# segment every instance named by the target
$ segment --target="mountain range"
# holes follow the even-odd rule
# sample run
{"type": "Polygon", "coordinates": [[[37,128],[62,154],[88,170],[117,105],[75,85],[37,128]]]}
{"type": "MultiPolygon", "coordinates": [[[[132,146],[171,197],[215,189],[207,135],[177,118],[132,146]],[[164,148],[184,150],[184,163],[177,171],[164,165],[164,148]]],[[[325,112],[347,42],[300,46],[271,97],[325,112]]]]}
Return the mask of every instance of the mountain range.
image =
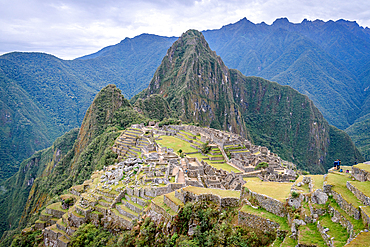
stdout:
{"type": "Polygon", "coordinates": [[[155,121],[164,124],[178,119],[186,123],[211,127],[242,134],[256,144],[266,146],[283,158],[292,161],[302,168],[314,173],[323,172],[331,165],[332,158],[339,157],[346,163],[362,162],[363,158],[345,132],[329,125],[321,113],[309,98],[288,86],[283,86],[258,77],[247,77],[237,70],[228,68],[210,47],[201,33],[195,30],[190,30],[185,33],[167,50],[148,87],[128,101],[114,84],[106,86],[95,96],[94,100],[87,110],[79,130],[73,129],[57,139],[49,148],[37,152],[21,163],[18,172],[3,183],[0,192],[0,229],[3,233],[1,246],[11,243],[13,234],[34,223],[40,212],[47,204],[56,200],[60,194],[66,193],[71,186],[82,184],[94,171],[115,163],[118,155],[112,151],[112,145],[123,129],[135,123],[147,123],[155,121]]]}
{"type": "MultiPolygon", "coordinates": [[[[0,180],[6,179],[17,170],[21,161],[31,155],[36,151],[50,146],[55,139],[67,131],[80,125],[84,115],[94,96],[101,88],[110,83],[116,84],[127,98],[132,97],[148,86],[149,82],[167,50],[177,38],[143,34],[134,38],[126,38],[116,45],[104,48],[96,53],[69,61],[59,59],[51,55],[39,53],[11,53],[0,56],[1,107],[0,112],[1,119],[0,132],[1,143],[0,164],[0,180]]],[[[283,17],[270,25],[264,23],[254,24],[246,19],[225,26],[217,30],[208,30],[202,32],[211,49],[216,51],[227,67],[237,69],[247,76],[258,76],[277,82],[282,85],[288,85],[309,97],[322,113],[329,123],[341,129],[348,129],[356,144],[365,156],[369,156],[367,134],[358,131],[368,126],[369,106],[369,79],[370,29],[360,27],[357,23],[342,20],[325,22],[318,20],[293,24],[283,17]],[[352,124],[361,125],[363,128],[350,128],[352,124]],[[360,136],[361,140],[355,137],[360,136]]]]}

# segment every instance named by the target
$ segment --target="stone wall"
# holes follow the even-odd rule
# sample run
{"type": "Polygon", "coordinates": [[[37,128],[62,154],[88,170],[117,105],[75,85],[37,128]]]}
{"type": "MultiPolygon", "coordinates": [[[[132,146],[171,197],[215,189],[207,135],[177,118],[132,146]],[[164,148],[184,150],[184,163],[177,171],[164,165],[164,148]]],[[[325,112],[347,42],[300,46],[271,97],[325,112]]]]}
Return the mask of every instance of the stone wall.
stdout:
{"type": "Polygon", "coordinates": [[[229,197],[222,197],[218,195],[209,193],[201,194],[197,195],[189,191],[180,190],[175,192],[175,197],[177,198],[185,204],[188,202],[207,201],[211,201],[217,204],[222,208],[227,207],[234,207],[238,206],[239,202],[239,198],[229,197]]]}
{"type": "Polygon", "coordinates": [[[370,181],[370,173],[364,170],[360,169],[356,167],[352,167],[352,176],[357,180],[361,182],[370,181]]]}
{"type": "Polygon", "coordinates": [[[280,225],[277,223],[267,219],[251,214],[245,212],[239,211],[238,218],[238,223],[239,225],[243,225],[248,227],[261,230],[265,232],[273,232],[279,229],[280,225]]]}
{"type": "Polygon", "coordinates": [[[350,183],[350,181],[347,181],[346,186],[364,205],[369,206],[370,206],[370,198],[367,196],[363,194],[363,193],[350,183]]]}
{"type": "Polygon", "coordinates": [[[286,217],[287,213],[286,207],[285,207],[284,203],[277,200],[268,196],[261,194],[259,194],[250,190],[246,191],[246,189],[242,190],[242,194],[246,195],[247,194],[251,197],[255,198],[258,202],[259,206],[260,206],[270,212],[281,217],[286,217]]]}
{"type": "Polygon", "coordinates": [[[359,219],[361,218],[360,210],[355,207],[350,203],[345,200],[340,194],[334,191],[332,191],[332,193],[333,197],[341,208],[342,209],[349,215],[353,217],[358,220],[359,219]]]}
{"type": "Polygon", "coordinates": [[[369,230],[370,228],[370,216],[368,215],[367,214],[363,208],[365,206],[360,206],[361,217],[364,224],[365,225],[369,226],[368,227],[369,230]]]}
{"type": "Polygon", "coordinates": [[[330,236],[330,235],[327,234],[323,227],[324,226],[321,226],[320,222],[317,222],[317,228],[321,235],[324,240],[329,247],[334,247],[333,241],[332,240],[330,236]]]}
{"type": "Polygon", "coordinates": [[[341,215],[339,211],[335,210],[334,208],[329,205],[328,208],[330,215],[332,215],[332,216],[331,220],[336,223],[340,223],[344,228],[346,228],[347,231],[350,235],[349,239],[350,237],[351,239],[354,237],[353,234],[353,226],[350,221],[346,219],[343,215],[341,215]]]}
{"type": "Polygon", "coordinates": [[[173,210],[173,211],[177,213],[182,208],[180,207],[182,206],[178,205],[171,200],[165,195],[164,196],[164,203],[173,210]]]}
{"type": "Polygon", "coordinates": [[[151,206],[150,205],[151,209],[152,210],[158,214],[162,215],[163,217],[169,221],[172,221],[173,220],[173,216],[172,216],[167,212],[166,211],[166,210],[161,207],[157,205],[152,201],[151,206]]]}

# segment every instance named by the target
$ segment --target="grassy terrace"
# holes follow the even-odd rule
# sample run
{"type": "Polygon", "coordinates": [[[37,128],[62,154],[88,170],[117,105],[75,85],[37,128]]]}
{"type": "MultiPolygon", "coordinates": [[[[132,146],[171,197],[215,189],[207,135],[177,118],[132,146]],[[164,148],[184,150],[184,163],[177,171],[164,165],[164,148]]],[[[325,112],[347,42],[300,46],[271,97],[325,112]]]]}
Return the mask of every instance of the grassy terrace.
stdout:
{"type": "Polygon", "coordinates": [[[361,163],[359,164],[352,166],[363,170],[364,170],[368,172],[370,172],[370,165],[368,164],[361,163]]]}
{"type": "Polygon", "coordinates": [[[313,181],[313,191],[318,190],[316,189],[321,189],[323,188],[324,176],[322,175],[310,175],[310,176],[313,181]]]}
{"type": "Polygon", "coordinates": [[[314,223],[310,223],[312,224],[309,224],[302,226],[299,227],[299,232],[298,241],[300,244],[304,244],[309,246],[311,245],[315,245],[319,247],[325,247],[327,246],[320,233],[317,228],[317,225],[314,223]]]}
{"type": "Polygon", "coordinates": [[[331,217],[328,214],[321,217],[320,218],[320,223],[324,228],[328,228],[330,229],[327,233],[332,237],[334,237],[334,246],[343,246],[345,245],[348,238],[349,238],[349,234],[347,233],[346,229],[342,227],[339,223],[335,223],[331,221],[331,217]]]}
{"type": "MultiPolygon", "coordinates": [[[[359,233],[359,232],[365,228],[365,227],[363,223],[362,219],[357,220],[350,216],[342,209],[340,207],[334,199],[329,199],[329,204],[343,216],[348,220],[350,221],[353,226],[354,231],[355,235],[359,233]]],[[[363,207],[363,209],[367,208],[368,207],[363,207]]]]}
{"type": "Polygon", "coordinates": [[[173,202],[177,205],[181,205],[182,206],[184,205],[182,201],[175,197],[175,191],[172,192],[165,195],[173,202]]]}
{"type": "Polygon", "coordinates": [[[370,181],[361,182],[357,181],[351,181],[351,184],[354,186],[364,194],[369,197],[370,197],[370,181]]]}
{"type": "Polygon", "coordinates": [[[242,186],[246,187],[252,191],[261,194],[271,197],[280,201],[283,202],[288,198],[290,194],[290,190],[293,183],[285,182],[286,183],[276,182],[264,182],[257,178],[245,178],[244,180],[248,182],[242,186]]]}
{"type": "Polygon", "coordinates": [[[209,188],[205,188],[189,186],[184,188],[183,189],[183,190],[192,192],[193,193],[198,195],[201,194],[213,194],[218,195],[222,197],[234,197],[239,198],[240,196],[240,191],[233,191],[217,189],[209,188]]]}
{"type": "MultiPolygon", "coordinates": [[[[301,187],[295,186],[294,185],[295,189],[299,190],[302,190],[304,194],[305,192],[306,194],[309,193],[309,189],[308,184],[305,184],[303,185],[301,187]]],[[[295,183],[297,185],[298,183],[303,181],[303,176],[301,176],[303,175],[299,176],[295,183]]]]}
{"type": "Polygon", "coordinates": [[[152,202],[158,206],[162,208],[168,213],[172,216],[176,215],[177,213],[175,212],[169,207],[164,203],[164,196],[162,195],[160,196],[158,196],[153,199],[152,202]]]}
{"type": "MultiPolygon", "coordinates": [[[[191,143],[189,143],[178,138],[171,136],[161,136],[161,140],[157,140],[157,143],[160,145],[168,148],[172,148],[176,154],[179,149],[180,149],[185,153],[195,152],[199,152],[197,149],[190,147],[191,143]]],[[[239,170],[231,166],[226,163],[214,164],[207,160],[204,161],[208,163],[208,164],[216,168],[217,169],[222,169],[229,172],[232,171],[236,172],[240,172],[239,170]]],[[[188,157],[192,157],[197,158],[200,162],[203,158],[207,158],[209,157],[201,154],[201,153],[198,153],[194,154],[190,154],[186,156],[188,157]]]]}
{"type": "Polygon", "coordinates": [[[61,203],[59,202],[57,202],[52,204],[48,206],[47,207],[47,208],[56,210],[58,211],[67,212],[67,210],[62,208],[61,205],[61,203]]]}
{"type": "Polygon", "coordinates": [[[346,246],[349,247],[360,247],[369,246],[370,240],[370,232],[362,232],[352,241],[346,246]]]}
{"type": "Polygon", "coordinates": [[[280,225],[281,230],[285,230],[289,231],[290,229],[290,228],[285,217],[280,217],[274,214],[269,212],[262,208],[256,209],[253,208],[247,205],[245,205],[239,210],[242,212],[250,213],[251,214],[262,217],[263,218],[268,219],[277,223],[280,225]]]}
{"type": "Polygon", "coordinates": [[[333,190],[342,195],[342,196],[345,200],[353,205],[353,206],[358,207],[362,205],[363,205],[353,194],[352,192],[347,189],[346,184],[347,181],[352,181],[348,174],[341,174],[329,173],[327,177],[327,184],[333,185],[332,191],[333,190]]]}

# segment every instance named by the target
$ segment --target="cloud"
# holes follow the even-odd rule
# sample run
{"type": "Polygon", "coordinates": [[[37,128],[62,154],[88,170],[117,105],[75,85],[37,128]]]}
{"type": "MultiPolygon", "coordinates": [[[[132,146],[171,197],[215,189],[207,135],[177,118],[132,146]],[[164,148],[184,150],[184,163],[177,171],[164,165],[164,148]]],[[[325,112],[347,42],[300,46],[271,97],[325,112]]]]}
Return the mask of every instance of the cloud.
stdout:
{"type": "Polygon", "coordinates": [[[99,0],[48,0],[0,0],[0,54],[12,51],[38,51],[50,53],[65,59],[70,59],[94,52],[106,46],[118,43],[126,37],[133,37],[142,33],[150,33],[167,36],[178,36],[190,28],[201,30],[214,29],[220,28],[224,25],[235,22],[244,17],[255,23],[265,22],[270,24],[277,18],[286,17],[292,22],[300,22],[305,18],[312,20],[318,19],[327,20],[347,19],[356,21],[363,26],[370,26],[370,2],[366,0],[356,1],[301,0],[254,0],[250,1],[240,0],[140,0],[133,1],[99,0]]]}

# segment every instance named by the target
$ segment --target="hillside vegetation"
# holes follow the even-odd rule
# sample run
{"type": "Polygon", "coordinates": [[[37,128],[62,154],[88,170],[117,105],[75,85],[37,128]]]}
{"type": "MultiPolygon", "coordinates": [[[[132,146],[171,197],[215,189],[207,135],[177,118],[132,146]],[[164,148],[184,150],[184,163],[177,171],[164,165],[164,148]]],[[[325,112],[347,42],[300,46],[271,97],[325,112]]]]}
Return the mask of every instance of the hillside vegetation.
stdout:
{"type": "MultiPolygon", "coordinates": [[[[181,36],[167,52],[149,85],[149,87],[133,98],[132,101],[146,102],[153,95],[160,95],[166,100],[171,108],[174,117],[178,117],[185,122],[192,122],[244,135],[251,139],[255,144],[265,146],[280,155],[285,159],[294,162],[301,168],[315,173],[322,172],[331,167],[333,159],[337,157],[350,165],[364,160],[346,133],[329,125],[320,112],[309,98],[288,87],[256,77],[246,77],[236,70],[228,69],[220,58],[209,47],[202,34],[195,30],[189,30],[181,36]]],[[[153,107],[152,104],[145,107],[153,107]]]]}

